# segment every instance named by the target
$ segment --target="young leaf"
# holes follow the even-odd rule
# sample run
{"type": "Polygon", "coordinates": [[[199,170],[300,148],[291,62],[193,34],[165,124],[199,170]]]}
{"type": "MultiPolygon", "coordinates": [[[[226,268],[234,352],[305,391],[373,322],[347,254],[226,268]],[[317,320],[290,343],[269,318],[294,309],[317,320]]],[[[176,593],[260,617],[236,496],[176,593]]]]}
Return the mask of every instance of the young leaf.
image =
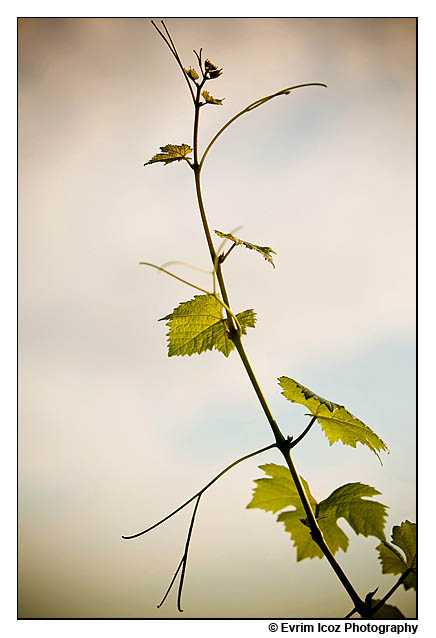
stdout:
{"type": "Polygon", "coordinates": [[[204,64],[205,68],[206,75],[208,75],[208,79],[215,79],[219,77],[222,73],[222,68],[220,69],[215,65],[208,59],[206,59],[204,64]]]}
{"type": "MultiPolygon", "coordinates": [[[[338,549],[347,550],[350,539],[337,524],[338,518],[344,518],[356,533],[366,536],[372,536],[384,540],[384,527],[387,507],[378,502],[364,499],[381,493],[374,488],[360,483],[350,483],[337,488],[328,498],[318,503],[312,495],[306,481],[301,477],[303,485],[319,525],[332,552],[336,553],[338,549]]],[[[255,508],[276,512],[290,506],[295,509],[279,514],[277,522],[283,522],[297,549],[297,561],[317,557],[322,558],[323,554],[317,544],[312,540],[305,513],[290,473],[286,467],[274,464],[259,466],[271,479],[262,478],[255,481],[257,485],[254,491],[253,498],[246,508],[255,508]]]]}
{"type": "Polygon", "coordinates": [[[392,542],[404,552],[404,555],[388,542],[384,541],[376,547],[379,553],[379,557],[382,567],[382,573],[391,574],[401,574],[410,569],[414,570],[405,579],[402,584],[406,590],[412,588],[416,590],[416,524],[409,521],[405,521],[399,526],[394,526],[392,532],[392,542]]]}
{"type": "Polygon", "coordinates": [[[184,70],[186,74],[191,80],[195,82],[199,77],[198,73],[191,67],[188,69],[184,68],[184,70]]]}
{"type": "Polygon", "coordinates": [[[190,159],[188,156],[192,151],[191,147],[185,144],[177,145],[168,144],[160,148],[161,153],[155,155],[148,161],[143,166],[159,162],[162,162],[166,165],[176,161],[186,160],[190,159]]]}
{"type": "MultiPolygon", "coordinates": [[[[234,344],[228,336],[223,315],[223,306],[213,294],[197,295],[191,300],[182,303],[170,314],[159,320],[165,320],[169,328],[168,339],[168,356],[199,354],[208,350],[217,349],[227,357],[234,348],[234,344]]],[[[256,319],[254,310],[250,309],[236,315],[241,326],[244,335],[247,327],[254,328],[256,319]]]]}
{"type": "Polygon", "coordinates": [[[223,101],[226,98],[217,99],[219,98],[214,98],[208,91],[204,90],[201,94],[207,103],[218,105],[222,105],[223,101]]]}
{"type": "Polygon", "coordinates": [[[331,445],[339,440],[344,444],[355,448],[358,443],[368,447],[382,463],[378,451],[390,452],[387,445],[367,426],[342,406],[327,400],[315,394],[310,390],[290,378],[283,376],[277,379],[283,390],[282,394],[290,401],[304,405],[309,409],[312,415],[316,417],[331,445]]]}
{"type": "Polygon", "coordinates": [[[242,240],[229,233],[227,234],[217,230],[215,232],[219,237],[233,241],[237,245],[242,245],[251,250],[253,250],[259,253],[275,268],[275,266],[271,254],[277,254],[272,248],[253,244],[244,240],[242,240]]]}

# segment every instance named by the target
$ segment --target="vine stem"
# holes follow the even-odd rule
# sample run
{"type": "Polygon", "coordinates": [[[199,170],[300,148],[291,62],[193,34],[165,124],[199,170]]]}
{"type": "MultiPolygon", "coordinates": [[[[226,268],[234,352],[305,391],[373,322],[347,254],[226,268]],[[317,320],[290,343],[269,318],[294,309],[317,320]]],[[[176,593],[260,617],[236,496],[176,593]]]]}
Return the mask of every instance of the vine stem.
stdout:
{"type": "MultiPolygon", "coordinates": [[[[408,568],[401,575],[397,581],[385,595],[383,598],[378,601],[375,605],[371,607],[371,616],[373,616],[387,601],[400,586],[410,574],[414,572],[414,568],[408,568]]],[[[344,618],[346,619],[352,617],[358,610],[354,607],[344,618]]]]}
{"type": "MultiPolygon", "coordinates": [[[[201,82],[196,83],[196,94],[194,100],[193,148],[194,160],[190,165],[194,172],[196,194],[203,228],[208,246],[213,267],[215,270],[223,302],[226,306],[227,320],[229,331],[229,336],[233,341],[275,437],[276,445],[280,450],[290,471],[307,517],[312,539],[317,543],[353,602],[356,610],[364,617],[371,617],[371,612],[365,602],[359,597],[328,546],[319,527],[300,478],[296,469],[290,452],[291,440],[284,437],[271,412],[243,347],[240,333],[235,326],[228,296],[220,262],[213,243],[202,197],[200,174],[206,157],[212,146],[222,133],[236,120],[244,114],[258,107],[277,96],[287,95],[294,89],[312,85],[327,86],[320,83],[312,83],[297,85],[284,89],[266,97],[258,99],[229,120],[217,133],[206,148],[199,163],[198,144],[199,118],[201,103],[201,90],[207,78],[204,73],[201,82]]],[[[164,23],[162,23],[170,41],[157,29],[171,50],[188,84],[192,97],[193,91],[185,72],[173,42],[164,23]]]]}
{"type": "MultiPolygon", "coordinates": [[[[356,608],[362,615],[366,615],[367,609],[365,603],[360,598],[331,551],[317,522],[300,477],[297,471],[292,458],[290,450],[292,444],[284,437],[272,415],[261,390],[244,349],[239,335],[235,335],[234,342],[237,350],[255,391],[261,404],[276,439],[277,445],[283,456],[290,471],[307,517],[312,538],[320,548],[353,602],[356,608]]],[[[312,425],[312,421],[308,427],[312,425]]]]}
{"type": "MultiPolygon", "coordinates": [[[[272,414],[251,366],[242,343],[240,333],[235,329],[232,316],[228,311],[227,316],[229,328],[229,336],[234,344],[271,428],[275,438],[277,446],[281,452],[290,471],[307,517],[312,538],[320,548],[360,614],[366,618],[368,612],[367,606],[357,593],[327,544],[317,522],[301,480],[295,467],[290,451],[290,441],[284,437],[272,414]]],[[[198,87],[195,105],[193,144],[194,162],[193,166],[197,199],[202,223],[212,262],[216,270],[217,278],[223,301],[227,306],[231,307],[223,275],[220,260],[217,258],[211,235],[202,197],[200,173],[207,153],[216,139],[233,121],[246,112],[255,108],[268,100],[259,100],[240,112],[225,125],[212,140],[204,153],[200,165],[198,161],[198,138],[200,103],[199,99],[201,87],[198,87]]],[[[268,97],[268,99],[286,93],[282,91],[268,97]]]]}

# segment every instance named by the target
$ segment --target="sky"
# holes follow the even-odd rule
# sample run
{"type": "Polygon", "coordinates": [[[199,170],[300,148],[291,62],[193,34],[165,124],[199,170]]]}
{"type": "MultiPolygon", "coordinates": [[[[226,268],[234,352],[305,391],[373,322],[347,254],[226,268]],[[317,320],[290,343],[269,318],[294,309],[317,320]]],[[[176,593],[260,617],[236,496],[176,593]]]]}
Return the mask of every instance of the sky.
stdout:
{"type": "MultiPolygon", "coordinates": [[[[160,264],[176,259],[208,269],[208,254],[201,228],[191,171],[186,164],[142,166],[165,143],[192,143],[192,105],[187,87],[168,49],[147,19],[28,19],[19,20],[19,387],[19,613],[23,618],[178,618],[174,594],[156,609],[183,552],[190,514],[187,510],[144,537],[126,542],[120,536],[142,530],[181,504],[233,460],[272,442],[269,429],[236,353],[226,359],[216,351],[197,356],[167,358],[165,325],[156,321],[195,293],[183,284],[138,264],[141,260],[160,264]]],[[[203,47],[204,54],[225,71],[209,90],[225,102],[201,110],[200,142],[202,149],[227,120],[254,100],[296,83],[323,82],[329,86],[300,89],[244,116],[221,136],[208,156],[203,173],[203,194],[211,227],[227,233],[239,225],[242,239],[275,248],[275,270],[257,254],[237,248],[224,266],[233,309],[255,308],[258,326],[245,339],[246,350],[275,417],[286,434],[298,435],[307,425],[303,410],[282,398],[276,378],[289,375],[322,396],[345,405],[388,443],[391,453],[380,463],[366,448],[330,447],[318,425],[294,452],[294,461],[319,501],[343,483],[361,481],[380,490],[379,500],[390,507],[386,531],[415,515],[415,27],[414,19],[169,18],[166,22],[185,66],[196,65],[193,50],[203,47]]],[[[238,466],[205,494],[196,519],[183,598],[184,618],[343,617],[350,609],[350,602],[324,559],[297,562],[291,540],[272,514],[246,508],[262,463],[281,463],[278,452],[269,452],[238,466]],[[318,591],[314,610],[314,580],[318,591]]],[[[351,548],[336,555],[358,591],[388,590],[396,578],[381,574],[373,538],[357,537],[343,520],[351,548]]],[[[409,617],[415,617],[414,593],[398,591],[391,600],[409,617]]],[[[210,275],[176,265],[173,271],[203,287],[211,287],[210,275]]]]}

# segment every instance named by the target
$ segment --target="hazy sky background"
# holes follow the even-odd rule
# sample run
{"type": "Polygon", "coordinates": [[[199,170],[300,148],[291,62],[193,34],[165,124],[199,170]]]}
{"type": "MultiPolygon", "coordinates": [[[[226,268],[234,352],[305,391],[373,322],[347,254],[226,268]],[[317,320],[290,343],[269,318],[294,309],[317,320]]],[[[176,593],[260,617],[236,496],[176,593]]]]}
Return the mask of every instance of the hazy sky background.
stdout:
{"type": "MultiPolygon", "coordinates": [[[[150,534],[130,542],[119,536],[141,530],[176,507],[234,459],[271,442],[269,429],[236,353],[227,360],[217,351],[191,357],[167,358],[165,325],[156,321],[195,293],[174,280],[138,265],[140,259],[160,264],[175,258],[208,268],[208,255],[196,206],[192,174],[187,165],[142,166],[164,143],[191,143],[192,105],[185,83],[171,55],[147,19],[21,19],[19,27],[20,430],[20,615],[24,617],[177,617],[174,594],[161,609],[156,609],[183,552],[190,512],[185,511],[150,534]]],[[[307,423],[303,410],[282,398],[276,379],[285,374],[347,407],[375,430],[391,447],[382,467],[366,448],[330,447],[318,425],[295,451],[294,461],[319,501],[345,482],[362,481],[383,492],[378,500],[390,506],[387,530],[406,519],[415,521],[415,287],[415,21],[410,19],[167,19],[185,66],[195,65],[194,47],[225,70],[207,89],[225,105],[201,109],[201,140],[203,148],[223,123],[253,100],[299,82],[325,82],[329,87],[298,90],[244,116],[220,138],[209,155],[203,173],[204,199],[212,227],[226,232],[242,224],[241,237],[277,250],[275,271],[259,256],[237,248],[224,269],[234,310],[256,309],[259,324],[246,338],[246,349],[278,423],[286,433],[298,435],[307,423]]],[[[262,462],[282,462],[275,451],[246,462],[227,475],[204,496],[196,521],[184,593],[184,617],[343,617],[352,606],[325,560],[296,562],[291,540],[272,514],[246,509],[262,462]]],[[[396,579],[381,575],[373,538],[357,537],[344,521],[339,523],[350,537],[350,550],[336,556],[361,595],[378,586],[386,592],[396,579]]],[[[414,594],[400,591],[390,600],[411,617],[415,615],[414,594]]],[[[207,275],[177,267],[178,273],[209,287],[207,275]]]]}

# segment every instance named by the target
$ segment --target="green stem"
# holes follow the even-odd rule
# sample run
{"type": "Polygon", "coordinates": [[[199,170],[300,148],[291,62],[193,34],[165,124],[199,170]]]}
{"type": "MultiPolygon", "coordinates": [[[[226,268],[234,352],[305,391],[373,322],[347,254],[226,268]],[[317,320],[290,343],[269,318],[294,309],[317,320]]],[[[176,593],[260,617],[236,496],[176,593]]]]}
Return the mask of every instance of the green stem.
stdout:
{"type": "MultiPolygon", "coordinates": [[[[230,337],[234,343],[246,371],[274,435],[277,446],[282,453],[290,471],[307,517],[312,537],[325,556],[350,597],[359,613],[365,617],[367,611],[366,606],[353,587],[329,548],[319,527],[300,478],[294,464],[290,451],[291,441],[285,438],[275,420],[265,398],[243,347],[240,333],[235,329],[231,314],[227,312],[230,333],[230,337]]],[[[257,103],[253,103],[229,122],[212,141],[204,154],[200,166],[198,162],[199,93],[201,89],[198,89],[195,110],[193,146],[194,156],[194,163],[193,167],[198,204],[203,227],[208,245],[212,263],[216,269],[217,278],[224,303],[231,308],[227,292],[220,262],[217,258],[215,249],[212,240],[202,197],[200,177],[201,168],[207,152],[220,133],[232,122],[241,115],[257,105],[257,103]]]]}
{"type": "MultiPolygon", "coordinates": [[[[202,196],[200,175],[201,171],[201,167],[198,163],[198,134],[199,124],[200,102],[200,94],[204,81],[197,87],[197,94],[195,104],[194,129],[193,136],[193,144],[194,162],[193,166],[195,181],[196,194],[203,228],[208,246],[211,259],[214,271],[216,267],[216,274],[224,304],[230,308],[230,305],[223,278],[221,267],[215,250],[205,210],[202,196]]],[[[232,312],[226,309],[227,315],[227,319],[230,332],[236,332],[235,324],[233,319],[232,312]]]]}
{"type": "Polygon", "coordinates": [[[286,440],[279,428],[275,420],[264,396],[253,370],[246,354],[239,334],[234,334],[232,338],[239,355],[256,394],[272,430],[277,444],[279,448],[285,444],[286,440]]]}
{"type": "MultiPolygon", "coordinates": [[[[319,83],[302,84],[287,88],[255,101],[232,118],[221,128],[211,141],[204,152],[200,162],[198,152],[199,115],[201,104],[201,90],[207,78],[203,74],[203,80],[198,84],[194,101],[194,111],[193,144],[194,161],[190,165],[194,172],[196,193],[201,219],[213,266],[219,285],[223,301],[227,308],[227,318],[230,336],[238,352],[275,437],[276,445],[283,455],[293,478],[307,517],[312,537],[328,560],[353,602],[357,611],[364,617],[367,613],[367,606],[360,598],[336,560],[327,544],[319,527],[307,496],[290,454],[291,440],[284,437],[272,414],[250,364],[242,344],[240,331],[235,328],[232,312],[222,272],[222,265],[219,260],[212,240],[202,197],[200,177],[201,169],[208,153],[212,146],[222,133],[236,120],[244,114],[258,107],[277,96],[289,94],[291,90],[310,85],[327,86],[319,83]]],[[[164,24],[163,25],[170,41],[168,45],[176,59],[186,79],[186,75],[175,47],[164,24]]],[[[179,609],[180,607],[180,593],[179,595],[179,609]]],[[[192,88],[189,84],[192,96],[192,88]]],[[[189,535],[191,533],[192,521],[189,535]]]]}
{"type": "Polygon", "coordinates": [[[286,451],[281,449],[283,455],[290,471],[307,517],[312,538],[321,550],[343,586],[349,595],[359,613],[366,618],[366,606],[357,593],[343,570],[337,561],[325,540],[322,532],[318,525],[303,485],[294,465],[290,450],[286,451]]]}
{"type": "Polygon", "coordinates": [[[308,520],[312,538],[318,545],[330,564],[358,610],[360,614],[365,614],[365,604],[360,598],[334,556],[327,544],[317,522],[308,498],[301,480],[295,467],[290,450],[292,443],[284,437],[269,408],[255,376],[250,363],[243,347],[240,336],[236,335],[233,339],[236,348],[264,411],[275,437],[277,442],[277,446],[280,450],[285,460],[293,479],[308,520]]]}
{"type": "MultiPolygon", "coordinates": [[[[200,104],[200,99],[201,89],[205,80],[197,87],[197,92],[195,102],[195,108],[193,134],[193,146],[194,162],[192,167],[194,171],[196,193],[201,219],[212,262],[214,268],[217,258],[217,257],[204,207],[202,196],[200,178],[200,173],[201,169],[198,162],[198,134],[199,126],[200,104]]],[[[223,297],[224,302],[229,305],[228,301],[223,297]]]]}
{"type": "Polygon", "coordinates": [[[216,261],[216,253],[212,238],[207,219],[205,212],[202,196],[201,190],[200,175],[200,169],[195,163],[193,168],[195,177],[195,183],[197,199],[198,204],[202,223],[206,238],[212,262],[214,265],[216,261]]]}

